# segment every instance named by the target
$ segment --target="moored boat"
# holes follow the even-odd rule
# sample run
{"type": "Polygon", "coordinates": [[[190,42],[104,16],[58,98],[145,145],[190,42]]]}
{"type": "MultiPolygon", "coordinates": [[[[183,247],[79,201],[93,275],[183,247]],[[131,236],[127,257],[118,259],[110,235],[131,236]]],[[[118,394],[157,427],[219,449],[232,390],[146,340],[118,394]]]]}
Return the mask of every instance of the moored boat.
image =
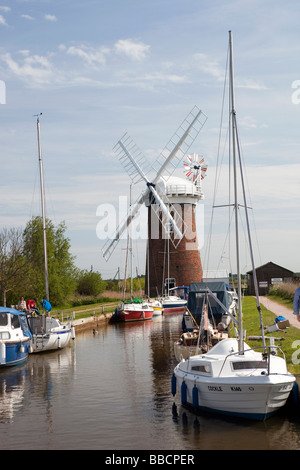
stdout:
{"type": "Polygon", "coordinates": [[[47,252],[47,232],[45,206],[44,177],[41,145],[40,138],[40,129],[39,114],[37,117],[37,131],[38,153],[40,176],[40,182],[42,210],[43,232],[44,264],[45,290],[45,298],[41,302],[44,312],[40,315],[37,307],[27,312],[28,322],[32,335],[32,352],[40,352],[50,350],[62,349],[68,344],[71,338],[75,340],[75,330],[70,322],[64,323],[63,324],[57,319],[49,315],[49,312],[52,308],[49,299],[48,259],[47,252]]]}
{"type": "Polygon", "coordinates": [[[120,303],[115,310],[114,314],[111,318],[112,321],[126,322],[141,321],[151,320],[153,316],[153,308],[146,302],[140,299],[133,299],[132,301],[124,302],[120,303]]]}
{"type": "Polygon", "coordinates": [[[0,367],[14,366],[22,363],[27,359],[29,354],[31,351],[31,340],[32,336],[27,323],[26,315],[22,312],[20,312],[12,308],[0,307],[0,367]]]}
{"type": "Polygon", "coordinates": [[[188,302],[184,299],[182,299],[178,296],[174,295],[168,295],[159,299],[162,304],[164,315],[176,313],[183,313],[188,302]]]}
{"type": "Polygon", "coordinates": [[[66,347],[71,339],[75,339],[75,332],[74,328],[70,322],[62,323],[56,318],[44,314],[40,315],[32,315],[28,317],[28,322],[32,335],[32,353],[61,349],[66,347]]]}
{"type": "Polygon", "coordinates": [[[153,310],[153,316],[158,316],[162,315],[164,310],[162,304],[159,300],[151,300],[151,298],[149,302],[148,302],[151,308],[152,306],[153,310]]]}
{"type": "Polygon", "coordinates": [[[270,353],[266,354],[252,350],[247,344],[243,342],[244,354],[240,354],[236,338],[228,338],[220,342],[205,354],[193,356],[186,360],[182,360],[176,367],[174,373],[178,387],[181,391],[182,405],[190,405],[198,409],[239,417],[260,420],[266,419],[284,406],[293,387],[296,378],[287,371],[285,359],[270,353]]]}
{"type": "Polygon", "coordinates": [[[182,333],[180,339],[174,343],[174,353],[177,361],[179,362],[183,359],[187,359],[191,356],[198,354],[205,353],[212,347],[220,341],[224,339],[229,337],[228,332],[221,329],[209,327],[207,330],[203,330],[199,334],[199,328],[192,331],[182,333]]]}

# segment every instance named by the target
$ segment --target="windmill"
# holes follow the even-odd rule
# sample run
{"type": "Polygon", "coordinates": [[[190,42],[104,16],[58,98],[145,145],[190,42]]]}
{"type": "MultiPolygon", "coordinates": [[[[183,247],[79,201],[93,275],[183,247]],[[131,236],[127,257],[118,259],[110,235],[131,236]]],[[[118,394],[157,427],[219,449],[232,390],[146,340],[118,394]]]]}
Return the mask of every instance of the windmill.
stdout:
{"type": "MultiPolygon", "coordinates": [[[[170,239],[175,250],[177,249],[189,228],[186,222],[169,198],[165,186],[184,157],[208,118],[196,105],[187,116],[172,137],[153,165],[150,166],[141,151],[126,132],[115,146],[114,150],[120,161],[130,177],[133,184],[143,182],[145,186],[142,193],[123,222],[118,227],[112,239],[108,239],[102,250],[104,258],[108,261],[123,234],[139,211],[141,205],[145,203],[148,208],[148,258],[151,264],[154,253],[151,253],[151,242],[159,241],[161,233],[170,239]],[[159,222],[159,232],[153,236],[152,223],[154,214],[159,222]]],[[[150,289],[147,293],[152,296],[157,294],[157,290],[162,288],[156,281],[155,273],[150,280],[150,289]]],[[[151,277],[151,270],[147,275],[151,277]]],[[[157,249],[161,250],[161,246],[157,249]]]]}

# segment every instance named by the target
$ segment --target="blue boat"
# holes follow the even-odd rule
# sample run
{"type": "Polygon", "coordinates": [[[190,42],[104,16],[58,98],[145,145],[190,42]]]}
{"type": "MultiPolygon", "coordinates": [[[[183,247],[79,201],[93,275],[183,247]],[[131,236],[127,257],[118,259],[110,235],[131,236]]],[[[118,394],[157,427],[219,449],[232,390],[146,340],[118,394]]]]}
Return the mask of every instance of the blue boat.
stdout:
{"type": "Polygon", "coordinates": [[[26,314],[12,308],[0,307],[0,367],[15,366],[25,361],[31,351],[31,343],[32,335],[29,329],[26,314]]]}

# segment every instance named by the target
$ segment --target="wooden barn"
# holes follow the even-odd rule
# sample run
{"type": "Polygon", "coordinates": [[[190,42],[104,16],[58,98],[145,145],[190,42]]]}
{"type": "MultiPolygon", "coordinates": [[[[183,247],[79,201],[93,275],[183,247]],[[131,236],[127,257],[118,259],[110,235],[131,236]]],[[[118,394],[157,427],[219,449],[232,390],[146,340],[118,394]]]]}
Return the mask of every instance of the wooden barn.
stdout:
{"type": "MultiPolygon", "coordinates": [[[[294,277],[294,273],[291,271],[272,262],[268,262],[268,263],[256,268],[256,273],[259,290],[259,295],[265,295],[268,293],[271,286],[277,283],[284,282],[289,282],[293,281],[294,277]]],[[[253,270],[247,272],[248,280],[248,295],[255,295],[254,285],[253,278],[253,270]]]]}

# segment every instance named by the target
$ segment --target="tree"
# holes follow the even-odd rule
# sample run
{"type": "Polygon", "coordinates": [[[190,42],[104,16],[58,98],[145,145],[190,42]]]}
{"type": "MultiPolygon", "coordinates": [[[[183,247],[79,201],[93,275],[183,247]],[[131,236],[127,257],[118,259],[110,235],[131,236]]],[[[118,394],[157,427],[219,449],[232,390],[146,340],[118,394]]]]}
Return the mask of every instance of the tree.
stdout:
{"type": "Polygon", "coordinates": [[[101,293],[105,290],[106,286],[106,282],[102,280],[101,274],[97,272],[82,270],[79,275],[78,281],[77,290],[80,295],[91,295],[95,296],[101,293]]]}
{"type": "MultiPolygon", "coordinates": [[[[70,240],[65,237],[66,226],[63,221],[55,228],[53,223],[48,219],[46,220],[47,242],[48,272],[49,284],[50,302],[54,305],[62,304],[74,293],[76,285],[76,275],[77,269],[74,264],[74,258],[70,252],[70,240]]],[[[44,263],[43,230],[42,218],[39,216],[32,218],[27,224],[23,234],[24,246],[24,255],[28,263],[32,290],[32,295],[38,298],[42,298],[45,296],[44,263]]]]}
{"type": "Polygon", "coordinates": [[[26,281],[27,264],[23,252],[23,247],[22,230],[19,228],[4,228],[0,234],[0,283],[1,297],[3,306],[6,306],[7,297],[7,293],[13,290],[17,291],[25,287],[26,281]]]}

